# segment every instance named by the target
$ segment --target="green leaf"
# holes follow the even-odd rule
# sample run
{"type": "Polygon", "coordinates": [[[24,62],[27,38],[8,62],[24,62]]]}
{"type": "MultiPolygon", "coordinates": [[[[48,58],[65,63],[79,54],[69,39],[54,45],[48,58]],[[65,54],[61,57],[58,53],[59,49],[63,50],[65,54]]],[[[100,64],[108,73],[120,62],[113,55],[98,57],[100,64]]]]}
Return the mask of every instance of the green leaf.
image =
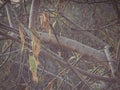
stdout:
{"type": "Polygon", "coordinates": [[[37,68],[36,61],[34,57],[35,56],[29,56],[29,64],[31,72],[37,72],[37,68]]]}

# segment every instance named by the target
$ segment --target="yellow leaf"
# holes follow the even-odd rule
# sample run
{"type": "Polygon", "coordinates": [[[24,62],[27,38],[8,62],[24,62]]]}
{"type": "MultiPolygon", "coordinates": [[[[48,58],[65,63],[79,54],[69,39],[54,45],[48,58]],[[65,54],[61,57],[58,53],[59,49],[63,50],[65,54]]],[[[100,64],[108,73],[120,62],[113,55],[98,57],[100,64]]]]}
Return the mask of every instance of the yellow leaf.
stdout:
{"type": "Polygon", "coordinates": [[[19,26],[19,32],[21,40],[22,46],[21,52],[22,52],[24,48],[25,38],[25,34],[21,26],[19,26]]]}

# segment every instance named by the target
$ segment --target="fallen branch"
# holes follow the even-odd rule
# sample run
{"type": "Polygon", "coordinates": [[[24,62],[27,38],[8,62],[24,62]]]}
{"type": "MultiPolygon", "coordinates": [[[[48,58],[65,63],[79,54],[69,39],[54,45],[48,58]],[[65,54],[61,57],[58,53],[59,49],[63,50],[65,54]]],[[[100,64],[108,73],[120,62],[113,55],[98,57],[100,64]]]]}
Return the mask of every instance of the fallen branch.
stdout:
{"type": "MultiPolygon", "coordinates": [[[[61,37],[58,37],[60,43],[62,47],[72,50],[76,51],[81,54],[84,55],[89,56],[94,62],[98,62],[107,67],[108,66],[105,54],[103,53],[105,52],[102,52],[91,47],[83,44],[75,40],[69,39],[65,37],[59,36],[61,37]]],[[[40,39],[42,43],[46,43],[51,44],[58,45],[58,43],[54,35],[53,36],[52,34],[50,38],[49,35],[47,33],[39,32],[38,34],[40,39]]],[[[11,28],[9,26],[9,29],[7,25],[6,29],[4,25],[4,29],[2,25],[1,27],[2,24],[0,24],[0,30],[3,30],[1,31],[5,30],[10,31],[14,31],[10,29],[13,29],[11,28]]],[[[17,31],[19,30],[15,30],[15,29],[13,30],[17,31]]],[[[26,28],[25,28],[23,29],[28,29],[26,28]]],[[[29,32],[29,29],[28,30],[29,32]]]]}
{"type": "MultiPolygon", "coordinates": [[[[59,36],[61,37],[58,37],[60,43],[62,47],[72,50],[76,51],[81,54],[84,55],[86,55],[94,59],[92,60],[95,62],[99,62],[106,66],[107,66],[105,54],[102,52],[91,47],[76,41],[76,40],[69,39],[65,37],[59,36]]],[[[46,33],[40,32],[39,34],[40,40],[44,43],[48,43],[58,45],[57,41],[54,35],[50,35],[52,36],[50,38],[49,35],[46,33]]]]}
{"type": "MultiPolygon", "coordinates": [[[[113,83],[117,82],[115,83],[120,82],[120,80],[116,78],[110,78],[94,75],[96,74],[91,74],[77,67],[72,66],[74,67],[74,68],[78,70],[81,74],[89,77],[93,79],[100,80],[107,82],[113,82],[111,83],[115,82],[113,83]]],[[[68,65],[67,64],[62,57],[58,56],[57,54],[53,53],[48,50],[46,52],[45,48],[42,48],[41,51],[41,53],[43,53],[55,59],[60,63],[61,63],[62,66],[68,68],[68,65]]],[[[20,43],[22,42],[18,39],[12,36],[10,36],[0,31],[0,34],[9,38],[10,39],[11,39],[19,43],[20,43]]],[[[27,43],[25,43],[25,46],[29,48],[31,48],[31,46],[27,43]]],[[[1,29],[0,28],[0,30],[1,30],[1,29]]]]}

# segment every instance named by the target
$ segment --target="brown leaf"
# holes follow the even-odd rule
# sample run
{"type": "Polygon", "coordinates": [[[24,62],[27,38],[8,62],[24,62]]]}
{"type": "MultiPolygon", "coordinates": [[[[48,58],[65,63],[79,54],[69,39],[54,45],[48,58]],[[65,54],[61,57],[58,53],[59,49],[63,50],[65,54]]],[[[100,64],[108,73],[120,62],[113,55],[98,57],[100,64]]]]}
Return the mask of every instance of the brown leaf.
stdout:
{"type": "Polygon", "coordinates": [[[33,82],[34,80],[37,84],[38,83],[38,79],[37,72],[32,72],[32,76],[33,82]]]}
{"type": "Polygon", "coordinates": [[[40,41],[36,36],[32,34],[32,52],[37,62],[38,62],[38,56],[40,52],[40,49],[41,45],[40,41]]]}
{"type": "Polygon", "coordinates": [[[19,32],[21,40],[22,46],[21,52],[22,50],[23,52],[25,40],[25,35],[24,31],[20,25],[19,27],[19,32]]]}
{"type": "Polygon", "coordinates": [[[43,30],[44,31],[48,32],[50,28],[49,22],[50,24],[50,18],[48,13],[44,11],[43,12],[41,16],[41,26],[43,30]]]}

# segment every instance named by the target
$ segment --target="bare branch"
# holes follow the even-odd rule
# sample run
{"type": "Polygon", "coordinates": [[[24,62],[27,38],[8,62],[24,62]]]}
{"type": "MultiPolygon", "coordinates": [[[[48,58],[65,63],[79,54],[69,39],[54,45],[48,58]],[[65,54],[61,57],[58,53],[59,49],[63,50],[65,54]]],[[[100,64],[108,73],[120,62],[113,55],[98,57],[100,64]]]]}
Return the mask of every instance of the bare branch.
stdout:
{"type": "MultiPolygon", "coordinates": [[[[100,51],[90,47],[81,43],[76,41],[77,40],[73,40],[60,36],[59,38],[58,36],[59,41],[63,47],[68,49],[76,51],[83,55],[86,55],[90,57],[94,58],[93,61],[98,62],[98,61],[105,65],[106,67],[107,65],[106,66],[107,62],[106,64],[106,58],[103,52],[100,52],[100,51]]],[[[40,32],[39,34],[41,41],[45,43],[49,43],[57,45],[58,44],[56,40],[54,35],[51,35],[50,39],[49,36],[47,33],[42,33],[40,32]]]]}

